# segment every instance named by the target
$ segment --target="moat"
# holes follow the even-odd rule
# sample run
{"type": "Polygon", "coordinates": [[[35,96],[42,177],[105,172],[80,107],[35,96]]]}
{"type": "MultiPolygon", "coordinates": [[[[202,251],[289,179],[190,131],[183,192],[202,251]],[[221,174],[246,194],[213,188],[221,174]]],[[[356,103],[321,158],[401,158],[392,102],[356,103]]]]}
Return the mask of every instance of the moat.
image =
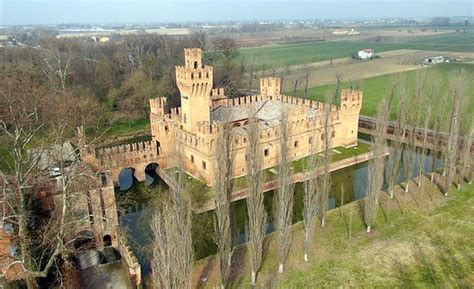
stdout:
{"type": "MultiPolygon", "coordinates": [[[[141,263],[143,276],[150,272],[148,262],[149,250],[148,245],[151,241],[152,235],[148,226],[152,211],[150,205],[155,201],[159,201],[160,197],[166,192],[166,186],[157,178],[155,183],[150,186],[146,186],[145,182],[136,182],[128,191],[121,191],[117,187],[116,192],[119,201],[124,209],[120,215],[120,223],[124,227],[129,238],[129,243],[141,263]]],[[[332,186],[328,202],[328,209],[333,209],[364,197],[367,187],[368,161],[335,171],[331,173],[332,186]]],[[[216,253],[216,248],[213,238],[213,210],[199,214],[196,214],[193,221],[193,240],[196,260],[203,258],[216,253]]],[[[247,241],[247,217],[246,202],[244,198],[232,203],[233,216],[232,223],[234,242],[235,247],[247,241]]],[[[302,220],[303,200],[304,192],[303,183],[296,183],[294,197],[293,224],[302,220]]],[[[265,192],[265,205],[268,215],[268,223],[267,232],[271,233],[274,229],[272,221],[272,206],[274,190],[265,192]]],[[[431,158],[425,158],[425,172],[431,172],[431,158]]],[[[419,155],[412,175],[415,176],[419,166],[419,155]]],[[[440,167],[440,162],[436,161],[436,168],[440,167]]],[[[400,176],[400,182],[404,179],[400,176]]]]}

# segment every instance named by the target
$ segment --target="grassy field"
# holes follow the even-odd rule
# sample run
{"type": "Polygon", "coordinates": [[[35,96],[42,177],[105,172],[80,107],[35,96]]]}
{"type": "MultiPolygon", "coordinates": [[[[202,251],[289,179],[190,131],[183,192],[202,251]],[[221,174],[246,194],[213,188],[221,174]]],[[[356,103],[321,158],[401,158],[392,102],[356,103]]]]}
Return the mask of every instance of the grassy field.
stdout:
{"type": "MultiPolygon", "coordinates": [[[[474,186],[465,184],[459,192],[453,188],[450,197],[444,197],[434,184],[425,179],[425,186],[422,191],[415,185],[410,193],[404,193],[402,188],[397,187],[395,198],[391,200],[382,192],[380,196],[378,215],[373,232],[369,234],[365,233],[360,202],[355,202],[329,212],[326,228],[316,227],[314,240],[309,252],[309,263],[303,262],[303,238],[302,223],[296,224],[293,228],[292,244],[286,264],[286,272],[281,275],[277,273],[278,263],[278,253],[276,236],[272,235],[268,240],[262,268],[258,276],[258,288],[462,288],[471,288],[474,283],[474,244],[471,239],[474,226],[471,219],[474,212],[474,186]]],[[[246,249],[245,245],[239,247],[234,254],[230,288],[247,288],[250,281],[246,249]]],[[[194,285],[200,288],[212,288],[216,283],[218,258],[212,256],[195,264],[194,285]],[[207,278],[205,283],[197,279],[207,278]]]]}
{"type": "Polygon", "coordinates": [[[140,132],[149,129],[150,125],[149,124],[149,120],[148,118],[145,118],[141,119],[136,119],[132,120],[124,119],[113,122],[110,128],[106,133],[106,135],[111,137],[116,136],[122,135],[128,133],[140,132]]]}
{"type": "Polygon", "coordinates": [[[377,52],[381,52],[402,49],[466,52],[474,52],[474,33],[452,33],[441,35],[420,37],[415,39],[406,40],[398,42],[363,42],[341,41],[326,41],[281,45],[253,48],[242,48],[239,56],[244,58],[249,62],[255,61],[256,66],[265,64],[269,67],[279,67],[289,65],[301,64],[305,62],[313,62],[340,58],[349,57],[357,51],[366,48],[373,48],[377,52]]]}
{"type": "MultiPolygon", "coordinates": [[[[362,115],[373,116],[375,115],[377,106],[381,99],[389,94],[390,89],[394,78],[394,73],[361,80],[361,88],[364,94],[363,99],[363,104],[361,113],[362,115]]],[[[434,70],[440,74],[442,78],[442,80],[446,85],[443,86],[446,92],[448,86],[447,83],[450,75],[454,70],[463,69],[470,72],[474,78],[474,64],[441,64],[428,69],[434,70]]],[[[334,85],[324,85],[310,88],[308,93],[311,99],[315,99],[321,101],[325,101],[325,94],[334,89],[334,85]]],[[[413,88],[416,71],[401,72],[401,75],[407,78],[410,88],[413,88]]],[[[473,113],[474,111],[474,89],[470,88],[471,98],[470,108],[473,113]]],[[[352,83],[343,83],[343,87],[350,87],[352,83]]],[[[299,91],[296,96],[302,96],[303,92],[299,91]]],[[[394,106],[392,111],[394,112],[397,106],[394,106]]]]}

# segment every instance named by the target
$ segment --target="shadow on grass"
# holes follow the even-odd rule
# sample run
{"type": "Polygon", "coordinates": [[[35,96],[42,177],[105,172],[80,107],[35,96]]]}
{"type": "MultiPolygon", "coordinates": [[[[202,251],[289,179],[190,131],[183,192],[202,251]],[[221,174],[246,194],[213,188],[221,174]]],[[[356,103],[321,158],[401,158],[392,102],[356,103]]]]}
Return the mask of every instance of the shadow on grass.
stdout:
{"type": "Polygon", "coordinates": [[[399,283],[399,288],[472,288],[469,278],[474,265],[464,265],[467,264],[473,264],[472,256],[466,256],[465,263],[459,256],[463,256],[459,252],[455,250],[444,240],[438,235],[428,234],[434,250],[428,250],[419,244],[415,244],[414,249],[414,263],[404,264],[398,259],[393,260],[392,268],[399,283]]]}
{"type": "Polygon", "coordinates": [[[448,243],[439,236],[437,235],[431,235],[432,243],[437,249],[437,259],[439,260],[442,271],[450,277],[450,280],[454,280],[459,288],[472,288],[469,280],[469,276],[474,268],[474,263],[471,256],[466,256],[467,261],[466,263],[471,265],[466,268],[463,264],[462,259],[456,256],[463,256],[450,247],[448,243]]]}
{"type": "Polygon", "coordinates": [[[242,277],[248,272],[242,272],[242,267],[245,271],[248,266],[245,266],[248,253],[247,252],[247,246],[240,246],[235,248],[232,256],[231,265],[229,269],[229,273],[227,277],[227,281],[229,285],[228,288],[243,288],[243,282],[247,279],[242,277]]]}
{"type": "Polygon", "coordinates": [[[207,259],[205,266],[204,265],[200,273],[199,278],[197,281],[198,283],[195,288],[204,288],[204,287],[206,284],[206,282],[209,277],[211,271],[214,265],[216,257],[216,255],[213,256],[207,259]]]}

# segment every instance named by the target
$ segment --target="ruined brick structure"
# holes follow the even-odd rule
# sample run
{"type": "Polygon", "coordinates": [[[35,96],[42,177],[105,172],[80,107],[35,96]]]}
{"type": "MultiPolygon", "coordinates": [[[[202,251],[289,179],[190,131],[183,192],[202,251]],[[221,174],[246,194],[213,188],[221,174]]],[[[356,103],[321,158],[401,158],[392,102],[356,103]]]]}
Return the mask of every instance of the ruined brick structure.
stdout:
{"type": "Polygon", "coordinates": [[[295,160],[311,154],[312,141],[316,141],[318,150],[322,149],[324,135],[323,122],[325,113],[329,111],[332,127],[331,146],[351,147],[357,144],[358,118],[362,102],[362,92],[355,90],[341,90],[340,105],[332,105],[281,94],[281,79],[273,77],[260,79],[260,94],[235,98],[227,98],[223,88],[213,88],[213,68],[202,64],[202,53],[199,48],[185,49],[185,66],[176,66],[176,80],[181,96],[181,106],[167,110],[165,98],[161,97],[150,100],[150,118],[152,141],[115,147],[90,152],[86,157],[90,162],[108,170],[115,181],[121,169],[130,167],[135,169],[135,175],[138,180],[144,180],[144,170],[147,164],[156,163],[161,168],[168,168],[171,164],[169,160],[177,137],[181,140],[182,146],[181,153],[186,173],[210,185],[214,182],[212,174],[215,163],[215,142],[217,138],[217,122],[231,121],[236,130],[234,148],[236,153],[234,169],[235,176],[245,175],[245,153],[247,144],[246,127],[249,108],[257,112],[255,116],[259,121],[261,129],[260,145],[262,150],[264,168],[276,166],[278,162],[278,141],[279,119],[283,110],[288,111],[290,130],[290,157],[295,160]]]}

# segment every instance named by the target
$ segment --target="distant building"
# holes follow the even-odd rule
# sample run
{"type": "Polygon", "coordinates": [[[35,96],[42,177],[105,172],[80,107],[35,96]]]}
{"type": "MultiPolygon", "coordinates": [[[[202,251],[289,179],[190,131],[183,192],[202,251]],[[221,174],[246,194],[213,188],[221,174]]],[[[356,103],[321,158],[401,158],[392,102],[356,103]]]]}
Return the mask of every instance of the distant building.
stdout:
{"type": "Polygon", "coordinates": [[[357,55],[359,59],[370,59],[374,57],[375,55],[374,50],[369,48],[370,49],[365,49],[358,51],[357,55]]]}
{"type": "Polygon", "coordinates": [[[437,64],[445,62],[445,58],[442,56],[437,56],[433,57],[427,58],[424,60],[424,64],[427,65],[433,64],[437,64]]]}
{"type": "Polygon", "coordinates": [[[332,30],[332,34],[337,35],[356,35],[360,34],[360,32],[356,30],[352,29],[348,30],[341,30],[337,29],[333,31],[332,30]]]}
{"type": "Polygon", "coordinates": [[[106,43],[110,41],[110,37],[106,37],[92,36],[91,39],[94,42],[106,43]]]}

